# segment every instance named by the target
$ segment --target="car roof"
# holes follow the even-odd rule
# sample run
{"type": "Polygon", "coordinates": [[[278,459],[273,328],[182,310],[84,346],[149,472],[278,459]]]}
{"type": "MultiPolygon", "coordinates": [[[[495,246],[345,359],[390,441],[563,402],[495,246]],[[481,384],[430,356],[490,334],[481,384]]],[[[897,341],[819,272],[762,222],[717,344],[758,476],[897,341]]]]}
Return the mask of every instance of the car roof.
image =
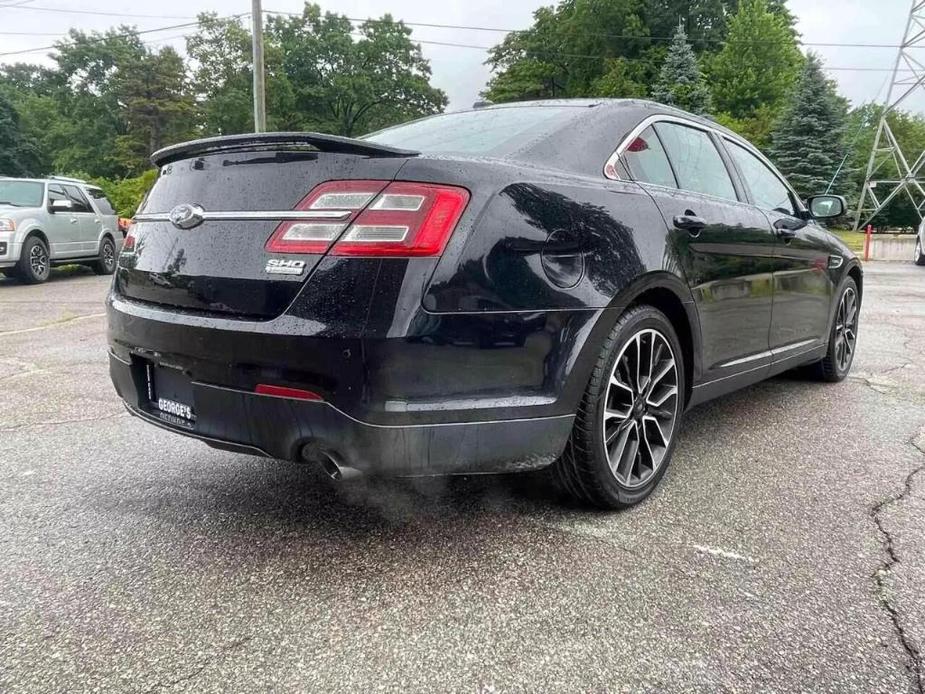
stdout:
{"type": "Polygon", "coordinates": [[[16,181],[23,182],[46,183],[53,183],[82,186],[99,189],[98,185],[75,179],[63,178],[42,178],[14,177],[0,175],[0,181],[16,181]]]}
{"type": "Polygon", "coordinates": [[[600,175],[606,160],[639,123],[652,116],[671,116],[714,130],[735,141],[754,147],[739,135],[710,119],[652,101],[643,99],[584,98],[580,99],[551,99],[493,104],[465,110],[475,112],[499,109],[537,107],[576,107],[577,114],[556,130],[528,142],[507,158],[596,177],[600,175]]]}
{"type": "Polygon", "coordinates": [[[643,117],[657,113],[684,118],[714,129],[737,139],[742,139],[740,135],[730,130],[711,118],[698,115],[667,105],[647,99],[619,98],[563,98],[500,103],[487,105],[471,109],[462,109],[476,111],[505,108],[530,107],[565,107],[569,106],[589,108],[596,108],[626,112],[637,112],[643,117]]]}

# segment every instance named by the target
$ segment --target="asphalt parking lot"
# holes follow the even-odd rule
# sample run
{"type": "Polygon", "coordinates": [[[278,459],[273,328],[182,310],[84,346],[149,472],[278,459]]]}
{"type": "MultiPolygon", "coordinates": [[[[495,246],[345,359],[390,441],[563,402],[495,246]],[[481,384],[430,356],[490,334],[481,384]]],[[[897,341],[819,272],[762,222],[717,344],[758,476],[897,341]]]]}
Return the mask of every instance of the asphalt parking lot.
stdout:
{"type": "Polygon", "coordinates": [[[535,478],[473,478],[420,482],[334,484],[311,468],[219,452],[127,417],[108,382],[103,306],[109,280],[83,272],[57,274],[47,285],[28,287],[0,280],[0,692],[507,691],[633,691],[922,692],[925,639],[925,467],[925,269],[906,264],[869,264],[857,357],[851,379],[837,386],[781,377],[689,412],[674,461],[659,490],[637,510],[608,514],[564,506],[535,478]]]}

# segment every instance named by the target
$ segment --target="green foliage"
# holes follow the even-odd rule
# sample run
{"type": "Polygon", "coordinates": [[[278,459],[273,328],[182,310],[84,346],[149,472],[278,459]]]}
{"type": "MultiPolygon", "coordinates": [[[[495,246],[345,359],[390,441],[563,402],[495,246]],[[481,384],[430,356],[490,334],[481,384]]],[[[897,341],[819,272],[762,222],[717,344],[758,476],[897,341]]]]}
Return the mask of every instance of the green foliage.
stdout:
{"type": "Polygon", "coordinates": [[[687,36],[682,28],[678,27],[656,84],[652,91],[652,98],[657,101],[698,114],[707,114],[711,109],[711,95],[700,70],[697,58],[687,40],[687,36]]]}
{"type": "Polygon", "coordinates": [[[270,16],[267,26],[267,41],[280,58],[279,69],[281,79],[288,82],[293,108],[293,126],[351,136],[374,130],[406,120],[443,111],[447,102],[446,94],[429,85],[430,68],[417,45],[410,40],[411,30],[387,14],[377,20],[367,20],[357,30],[345,16],[322,12],[318,5],[306,4],[302,14],[296,17],[270,16]]]}
{"type": "Polygon", "coordinates": [[[101,188],[112,203],[120,217],[133,217],[143,198],[154,184],[158,176],[157,169],[148,169],[140,175],[135,177],[116,180],[104,178],[89,178],[88,180],[101,188]]]}
{"type": "Polygon", "coordinates": [[[800,72],[803,61],[792,28],[781,14],[771,11],[766,0],[742,0],[736,14],[730,18],[727,39],[722,49],[709,64],[707,72],[712,87],[714,106],[727,122],[739,124],[739,132],[747,130],[754,133],[753,139],[758,147],[767,144],[772,123],[783,107],[800,72]]]}
{"type": "Polygon", "coordinates": [[[837,94],[835,83],[824,75],[822,65],[817,56],[810,53],[794,90],[774,131],[770,151],[771,158],[801,196],[807,197],[813,194],[824,193],[843,160],[845,151],[843,141],[848,108],[846,101],[837,94]]]}
{"type": "MultiPolygon", "coordinates": [[[[239,20],[201,14],[199,31],[188,39],[189,64],[171,48],[148,49],[133,28],[122,26],[103,33],[74,31],[56,45],[53,69],[23,63],[0,66],[0,91],[11,107],[2,109],[5,167],[42,174],[83,170],[108,181],[132,181],[148,169],[151,152],[169,144],[199,136],[252,131],[251,34],[239,20]]],[[[344,16],[322,13],[318,5],[306,4],[302,16],[270,19],[265,35],[268,128],[318,130],[351,136],[409,119],[441,111],[447,103],[445,93],[430,86],[430,67],[404,25],[386,16],[381,20],[367,22],[356,30],[344,16]]]]}
{"type": "Polygon", "coordinates": [[[6,97],[0,92],[0,175],[21,176],[35,176],[40,168],[37,145],[29,136],[24,133],[21,127],[19,115],[6,97]]]}
{"type": "MultiPolygon", "coordinates": [[[[846,165],[844,188],[847,192],[852,209],[857,206],[876,132],[883,110],[882,105],[866,104],[858,107],[849,114],[846,130],[850,138],[848,159],[846,165]]],[[[904,152],[925,152],[925,116],[894,110],[887,117],[895,138],[904,152]]],[[[879,228],[895,228],[916,227],[919,222],[919,216],[909,198],[904,194],[899,194],[872,222],[879,228]]],[[[884,152],[878,155],[875,161],[874,176],[880,179],[898,179],[899,172],[891,156],[884,152]]],[[[879,199],[884,199],[890,190],[885,185],[875,191],[879,199]]],[[[835,191],[842,194],[842,188],[835,191]]]]}

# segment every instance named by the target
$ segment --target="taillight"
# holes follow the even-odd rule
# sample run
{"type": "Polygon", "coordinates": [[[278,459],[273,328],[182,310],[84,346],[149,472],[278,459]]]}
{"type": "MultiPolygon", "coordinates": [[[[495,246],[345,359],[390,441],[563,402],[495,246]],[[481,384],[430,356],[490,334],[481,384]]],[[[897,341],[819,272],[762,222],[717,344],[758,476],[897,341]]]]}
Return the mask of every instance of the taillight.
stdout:
{"type": "Polygon", "coordinates": [[[372,257],[381,256],[416,257],[437,256],[442,253],[469,199],[469,192],[459,187],[406,182],[366,181],[337,181],[318,185],[295,209],[317,213],[317,218],[282,222],[267,242],[266,249],[272,252],[305,253],[326,253],[330,247],[331,255],[372,257]]]}
{"type": "Polygon", "coordinates": [[[136,238],[134,234],[134,224],[130,224],[126,230],[122,245],[121,252],[132,253],[135,251],[135,246],[136,238]]]}

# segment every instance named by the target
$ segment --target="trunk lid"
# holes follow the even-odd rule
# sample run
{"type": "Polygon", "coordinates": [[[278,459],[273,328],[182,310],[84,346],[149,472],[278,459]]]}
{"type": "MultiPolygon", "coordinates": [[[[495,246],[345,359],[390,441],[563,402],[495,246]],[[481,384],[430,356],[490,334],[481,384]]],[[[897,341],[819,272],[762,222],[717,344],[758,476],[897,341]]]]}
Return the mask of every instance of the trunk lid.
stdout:
{"type": "Polygon", "coordinates": [[[134,252],[121,254],[115,280],[115,292],[130,299],[185,310],[256,320],[275,318],[287,308],[323,255],[268,253],[264,245],[277,227],[315,185],[332,180],[370,179],[391,181],[412,152],[367,144],[362,141],[311,134],[272,133],[207,139],[163,149],[152,157],[162,172],[136,216],[134,252]],[[304,261],[304,268],[297,274],[271,274],[266,271],[270,259],[304,261]]]}

